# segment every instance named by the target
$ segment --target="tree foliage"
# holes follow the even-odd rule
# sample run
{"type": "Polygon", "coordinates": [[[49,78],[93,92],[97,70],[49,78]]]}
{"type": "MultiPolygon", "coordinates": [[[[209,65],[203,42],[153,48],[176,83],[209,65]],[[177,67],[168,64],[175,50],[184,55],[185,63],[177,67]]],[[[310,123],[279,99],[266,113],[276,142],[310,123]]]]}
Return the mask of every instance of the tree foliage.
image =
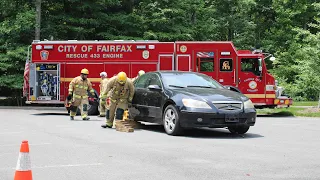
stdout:
{"type": "MultiPolygon", "coordinates": [[[[274,54],[277,59],[275,63],[268,62],[268,68],[279,80],[281,85],[285,86],[287,93],[292,96],[301,99],[315,99],[320,91],[320,34],[320,3],[314,0],[175,0],[62,0],[42,0],[41,33],[41,39],[56,40],[66,40],[70,39],[85,40],[128,39],[144,39],[164,41],[189,40],[196,41],[210,40],[215,41],[233,41],[238,49],[245,49],[260,48],[267,52],[274,54]]],[[[22,86],[24,65],[27,54],[27,48],[35,37],[35,6],[34,1],[26,0],[1,0],[0,9],[0,93],[9,93],[16,89],[20,90],[22,86]]]]}

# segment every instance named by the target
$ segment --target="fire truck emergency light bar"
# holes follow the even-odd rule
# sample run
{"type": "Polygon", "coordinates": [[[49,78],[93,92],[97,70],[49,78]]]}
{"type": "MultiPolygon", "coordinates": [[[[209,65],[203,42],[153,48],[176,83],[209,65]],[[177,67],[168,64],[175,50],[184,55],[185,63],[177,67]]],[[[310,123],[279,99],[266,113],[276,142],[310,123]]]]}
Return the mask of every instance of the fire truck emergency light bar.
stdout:
{"type": "Polygon", "coordinates": [[[221,55],[230,55],[232,53],[228,52],[221,52],[221,55]]]}
{"type": "Polygon", "coordinates": [[[138,45],[137,44],[136,49],[146,49],[146,45],[138,45]]]}
{"type": "MultiPolygon", "coordinates": [[[[132,42],[160,42],[157,40],[68,40],[66,41],[73,42],[83,42],[83,41],[87,42],[90,41],[88,42],[92,41],[95,42],[93,41],[97,42],[95,41],[102,42],[129,42],[127,41],[132,42]]],[[[34,44],[36,42],[42,42],[39,40],[33,40],[34,44]]],[[[45,40],[43,41],[47,41],[49,40],[45,40]]],[[[57,40],[55,41],[59,41],[61,40],[57,40]]],[[[50,42],[52,42],[51,40],[50,42]]]]}

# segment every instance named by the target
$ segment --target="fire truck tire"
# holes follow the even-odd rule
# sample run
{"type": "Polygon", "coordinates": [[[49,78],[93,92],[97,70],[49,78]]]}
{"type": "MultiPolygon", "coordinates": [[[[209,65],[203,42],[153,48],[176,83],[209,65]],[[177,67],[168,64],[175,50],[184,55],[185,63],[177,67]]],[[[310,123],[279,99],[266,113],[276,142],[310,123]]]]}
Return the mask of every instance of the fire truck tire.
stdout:
{"type": "Polygon", "coordinates": [[[244,134],[249,130],[250,126],[236,126],[234,127],[228,127],[228,131],[229,129],[230,133],[235,134],[235,133],[240,134],[244,134]]]}
{"type": "Polygon", "coordinates": [[[97,115],[98,113],[98,106],[94,105],[90,105],[89,103],[88,110],[88,115],[97,115]]]}
{"type": "MultiPolygon", "coordinates": [[[[89,103],[89,105],[87,107],[88,115],[91,115],[89,116],[93,115],[97,115],[98,113],[98,106],[92,105],[89,103]]],[[[78,107],[77,111],[77,115],[80,115],[81,113],[80,107],[78,107]]]]}
{"type": "Polygon", "coordinates": [[[174,136],[179,135],[181,134],[183,129],[182,128],[180,125],[179,117],[178,112],[175,106],[170,104],[171,105],[166,106],[166,107],[163,114],[163,122],[164,128],[167,134],[170,135],[174,136]]]}
{"type": "MultiPolygon", "coordinates": [[[[99,108],[99,96],[98,92],[94,89],[95,94],[94,98],[95,98],[97,99],[93,102],[89,102],[88,109],[88,115],[98,115],[99,113],[98,106],[99,108]]],[[[88,91],[89,96],[92,97],[92,96],[88,91]]]]}

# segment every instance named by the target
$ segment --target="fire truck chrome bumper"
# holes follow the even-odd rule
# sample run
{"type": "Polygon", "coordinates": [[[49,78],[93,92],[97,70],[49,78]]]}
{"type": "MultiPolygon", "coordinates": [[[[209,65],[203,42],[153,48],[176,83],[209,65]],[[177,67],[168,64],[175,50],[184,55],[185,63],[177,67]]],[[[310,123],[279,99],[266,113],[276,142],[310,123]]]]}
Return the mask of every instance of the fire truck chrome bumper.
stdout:
{"type": "Polygon", "coordinates": [[[221,128],[226,127],[242,125],[254,126],[256,121],[256,112],[254,111],[242,113],[236,115],[237,118],[228,118],[234,116],[231,114],[226,114],[204,113],[200,113],[190,112],[182,111],[184,112],[180,112],[180,125],[185,128],[202,127],[221,128]]]}
{"type": "Polygon", "coordinates": [[[64,104],[64,102],[58,101],[25,101],[26,104],[64,104]]]}

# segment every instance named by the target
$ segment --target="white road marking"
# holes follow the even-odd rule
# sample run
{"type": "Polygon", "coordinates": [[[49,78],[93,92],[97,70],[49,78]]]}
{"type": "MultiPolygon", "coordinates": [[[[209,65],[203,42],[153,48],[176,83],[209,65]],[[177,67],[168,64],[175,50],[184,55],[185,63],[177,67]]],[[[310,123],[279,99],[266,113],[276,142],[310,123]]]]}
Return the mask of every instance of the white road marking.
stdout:
{"type": "Polygon", "coordinates": [[[0,133],[0,135],[5,134],[13,134],[24,133],[21,131],[19,132],[10,132],[0,133]]]}
{"type": "Polygon", "coordinates": [[[2,153],[1,152],[0,157],[3,156],[10,154],[14,154],[12,153],[16,154],[16,152],[13,152],[9,153],[2,153]]]}
{"type": "Polygon", "coordinates": [[[95,163],[91,164],[76,164],[60,165],[55,165],[45,166],[39,167],[35,166],[31,168],[53,168],[68,167],[72,167],[87,166],[96,166],[103,165],[103,163],[95,163]]]}
{"type": "MultiPolygon", "coordinates": [[[[105,165],[102,163],[93,163],[91,164],[74,164],[60,165],[56,165],[40,166],[33,166],[32,165],[31,170],[34,169],[52,168],[56,168],[69,167],[73,167],[88,166],[96,166],[105,165]]],[[[15,169],[17,168],[0,168],[0,170],[10,170],[15,169]]]]}
{"type": "Polygon", "coordinates": [[[276,123],[278,124],[273,124],[271,125],[280,126],[301,126],[301,124],[286,124],[276,123]]]}
{"type": "MultiPolygon", "coordinates": [[[[44,145],[50,145],[53,143],[39,143],[37,144],[29,144],[29,146],[33,146],[44,145]]],[[[15,146],[19,146],[22,144],[7,144],[5,145],[0,145],[0,147],[6,147],[15,146]]]]}

